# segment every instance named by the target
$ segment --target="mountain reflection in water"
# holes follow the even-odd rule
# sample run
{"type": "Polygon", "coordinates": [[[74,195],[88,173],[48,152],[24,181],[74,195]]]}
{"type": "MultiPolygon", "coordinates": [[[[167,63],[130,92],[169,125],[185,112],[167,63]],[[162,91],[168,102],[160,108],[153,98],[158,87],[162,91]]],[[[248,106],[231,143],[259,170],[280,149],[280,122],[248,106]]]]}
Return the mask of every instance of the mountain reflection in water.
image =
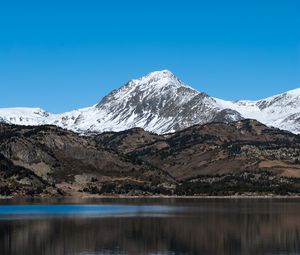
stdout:
{"type": "MultiPolygon", "coordinates": [[[[92,201],[93,214],[88,214],[88,205],[74,205],[79,211],[82,210],[86,213],[65,213],[63,204],[53,208],[47,213],[47,205],[36,205],[32,208],[22,205],[24,212],[17,206],[0,206],[0,254],[20,254],[24,255],[41,254],[51,255],[70,254],[104,254],[131,254],[135,255],[154,254],[219,254],[300,254],[300,200],[296,199],[283,200],[279,199],[178,199],[169,200],[165,199],[147,200],[143,199],[131,200],[112,200],[92,201]],[[104,208],[107,213],[95,214],[95,207],[98,211],[104,208]],[[40,206],[44,209],[43,213],[37,210],[40,206]],[[114,209],[123,211],[115,214],[114,209]],[[57,211],[59,207],[60,213],[55,213],[51,210],[57,211]]],[[[66,205],[66,211],[72,210],[72,205],[66,205]]]]}

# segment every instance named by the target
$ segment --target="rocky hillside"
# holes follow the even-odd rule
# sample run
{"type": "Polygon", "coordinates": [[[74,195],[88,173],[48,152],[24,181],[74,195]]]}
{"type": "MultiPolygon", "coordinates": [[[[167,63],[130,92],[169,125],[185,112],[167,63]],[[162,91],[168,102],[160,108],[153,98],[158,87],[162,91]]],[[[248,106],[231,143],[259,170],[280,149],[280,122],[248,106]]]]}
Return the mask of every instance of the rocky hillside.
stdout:
{"type": "Polygon", "coordinates": [[[284,131],[268,127],[254,120],[243,120],[227,124],[219,122],[202,125],[196,125],[173,134],[158,135],[139,128],[135,128],[120,132],[108,132],[98,135],[84,136],[53,126],[41,126],[37,127],[0,124],[0,195],[5,196],[85,196],[91,194],[110,194],[143,195],[163,194],[168,195],[231,194],[251,192],[285,194],[294,194],[300,192],[300,136],[284,131]]]}
{"type": "Polygon", "coordinates": [[[0,109],[0,122],[22,125],[40,125],[51,124],[80,133],[99,133],[107,131],[121,131],[136,127],[160,134],[178,131],[197,124],[203,124],[213,122],[221,122],[228,123],[247,118],[255,119],[267,125],[276,127],[296,133],[300,133],[300,89],[294,90],[262,100],[254,101],[243,100],[239,101],[227,101],[212,97],[203,92],[199,92],[187,85],[168,70],[153,72],[138,79],[131,80],[124,85],[110,93],[94,106],[61,114],[51,114],[41,109],[29,108],[20,108],[0,109]]]}

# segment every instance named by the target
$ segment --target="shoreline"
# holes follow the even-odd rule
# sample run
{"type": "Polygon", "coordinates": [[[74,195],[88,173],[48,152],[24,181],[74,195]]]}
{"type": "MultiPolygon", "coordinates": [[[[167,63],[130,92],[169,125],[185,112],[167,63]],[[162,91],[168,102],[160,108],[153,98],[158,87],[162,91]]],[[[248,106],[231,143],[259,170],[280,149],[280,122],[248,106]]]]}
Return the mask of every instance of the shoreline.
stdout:
{"type": "Polygon", "coordinates": [[[194,196],[166,196],[162,195],[142,196],[138,196],[116,195],[101,195],[73,196],[51,197],[6,197],[0,196],[0,201],[7,200],[13,201],[14,200],[23,200],[21,199],[27,200],[62,200],[66,199],[75,200],[81,200],[83,201],[87,199],[143,199],[197,199],[300,199],[300,194],[298,195],[244,195],[240,195],[218,196],[210,196],[206,195],[200,196],[202,195],[194,196]]]}

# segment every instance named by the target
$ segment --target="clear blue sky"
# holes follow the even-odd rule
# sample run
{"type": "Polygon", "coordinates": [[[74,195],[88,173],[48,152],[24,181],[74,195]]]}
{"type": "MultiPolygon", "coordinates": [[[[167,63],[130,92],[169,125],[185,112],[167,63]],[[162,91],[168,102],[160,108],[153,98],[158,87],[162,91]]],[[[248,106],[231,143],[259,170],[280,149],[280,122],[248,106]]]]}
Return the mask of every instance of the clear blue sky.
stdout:
{"type": "Polygon", "coordinates": [[[40,107],[53,112],[61,112],[94,104],[111,90],[120,86],[130,79],[136,78],[154,70],[169,69],[190,86],[214,96],[229,99],[258,99],[300,86],[300,0],[281,0],[221,1],[207,0],[203,1],[133,0],[84,0],[21,1],[7,0],[0,3],[0,107],[12,107],[19,106],[40,107]]]}

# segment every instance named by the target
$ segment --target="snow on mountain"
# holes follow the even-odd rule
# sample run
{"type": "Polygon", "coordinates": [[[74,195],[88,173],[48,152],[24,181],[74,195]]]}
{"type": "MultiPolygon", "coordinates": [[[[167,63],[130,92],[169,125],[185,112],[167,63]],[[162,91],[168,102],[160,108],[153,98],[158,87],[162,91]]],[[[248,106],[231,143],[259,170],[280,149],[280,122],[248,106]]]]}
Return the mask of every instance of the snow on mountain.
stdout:
{"type": "Polygon", "coordinates": [[[0,122],[3,122],[11,124],[26,125],[42,125],[48,123],[51,118],[51,114],[39,108],[0,108],[0,122]]]}
{"type": "Polygon", "coordinates": [[[99,103],[91,107],[76,110],[61,114],[51,114],[41,109],[27,108],[16,108],[0,109],[0,121],[13,124],[30,125],[36,125],[51,124],[82,133],[90,132],[119,131],[135,127],[141,127],[147,130],[158,133],[164,133],[176,131],[195,124],[202,124],[215,121],[229,122],[239,120],[245,118],[253,118],[267,125],[276,127],[296,133],[300,133],[300,89],[293,90],[279,95],[256,101],[248,101],[244,100],[236,101],[227,101],[220,99],[211,97],[188,86],[178,79],[174,74],[167,70],[164,70],[151,73],[139,79],[131,80],[120,88],[113,91],[102,99],[99,103]]]}
{"type": "Polygon", "coordinates": [[[219,99],[214,98],[218,104],[222,107],[233,109],[239,112],[244,118],[248,118],[255,119],[267,125],[279,128],[290,131],[294,133],[300,133],[300,89],[296,89],[287,92],[264,99],[256,101],[248,101],[244,100],[236,101],[226,101],[219,99]]]}
{"type": "Polygon", "coordinates": [[[216,104],[215,100],[204,93],[200,93],[185,84],[168,70],[164,70],[151,73],[139,79],[132,80],[120,88],[113,91],[102,99],[100,103],[90,108],[82,109],[68,113],[62,114],[53,124],[80,132],[89,132],[118,131],[135,127],[141,127],[152,132],[161,133],[172,132],[195,124],[213,121],[216,116],[225,121],[226,120],[241,119],[238,113],[233,111],[228,114],[216,104]]]}

